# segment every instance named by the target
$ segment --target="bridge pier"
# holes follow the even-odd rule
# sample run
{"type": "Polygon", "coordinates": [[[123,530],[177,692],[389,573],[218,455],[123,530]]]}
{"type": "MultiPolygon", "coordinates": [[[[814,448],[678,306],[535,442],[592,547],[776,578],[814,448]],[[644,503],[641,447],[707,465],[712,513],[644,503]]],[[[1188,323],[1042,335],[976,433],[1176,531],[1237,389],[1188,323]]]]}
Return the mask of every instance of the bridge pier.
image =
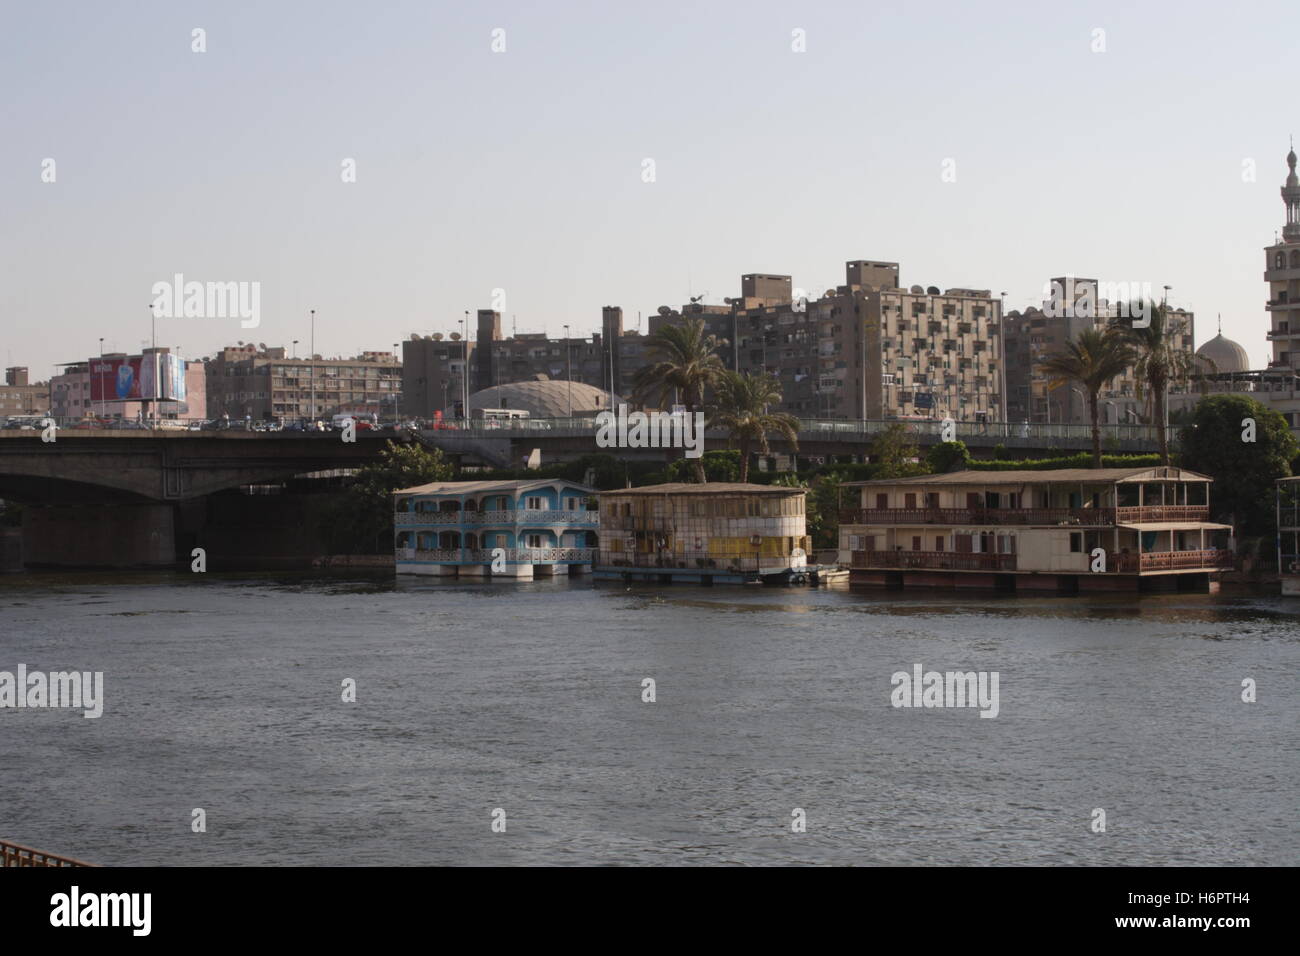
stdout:
{"type": "Polygon", "coordinates": [[[23,559],[28,566],[129,568],[134,567],[171,567],[176,563],[174,506],[169,504],[115,504],[109,505],[30,505],[24,509],[23,538],[23,559]]]}

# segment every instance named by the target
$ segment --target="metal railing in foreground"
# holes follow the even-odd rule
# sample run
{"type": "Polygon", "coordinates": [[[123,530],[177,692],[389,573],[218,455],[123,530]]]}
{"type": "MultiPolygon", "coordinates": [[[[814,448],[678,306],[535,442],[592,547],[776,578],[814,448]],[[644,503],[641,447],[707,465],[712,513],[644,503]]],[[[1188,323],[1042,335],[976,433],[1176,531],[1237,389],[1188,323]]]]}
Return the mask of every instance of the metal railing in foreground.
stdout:
{"type": "Polygon", "coordinates": [[[33,867],[52,868],[75,867],[92,867],[97,865],[72,858],[45,852],[20,844],[7,841],[0,841],[0,867],[33,867]]]}

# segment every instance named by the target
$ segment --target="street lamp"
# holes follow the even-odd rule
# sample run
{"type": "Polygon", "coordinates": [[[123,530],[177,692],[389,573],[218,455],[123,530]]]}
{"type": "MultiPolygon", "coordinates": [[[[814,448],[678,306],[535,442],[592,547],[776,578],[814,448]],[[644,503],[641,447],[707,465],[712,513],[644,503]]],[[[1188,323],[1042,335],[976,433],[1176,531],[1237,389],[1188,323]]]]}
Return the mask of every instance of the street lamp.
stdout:
{"type": "Polygon", "coordinates": [[[292,353],[291,358],[296,360],[296,348],[300,341],[296,339],[292,341],[292,353]]]}
{"type": "Polygon", "coordinates": [[[563,326],[565,333],[566,367],[566,377],[568,385],[568,417],[572,419],[572,389],[571,366],[571,357],[570,326],[566,324],[563,326]]]}
{"type": "Polygon", "coordinates": [[[469,416],[468,403],[468,330],[469,326],[468,321],[469,311],[465,310],[463,319],[458,320],[462,330],[463,357],[461,391],[462,403],[461,416],[467,420],[469,416]]]}
{"type": "Polygon", "coordinates": [[[316,312],[313,308],[310,312],[311,325],[309,366],[310,384],[310,400],[309,417],[313,425],[316,420],[316,398],[314,378],[315,364],[314,329],[316,312]]]}
{"type": "MultiPolygon", "coordinates": [[[[103,362],[104,348],[103,350],[104,337],[99,337],[99,350],[101,363],[98,369],[99,389],[101,393],[100,406],[100,413],[101,417],[105,417],[105,404],[103,376],[103,362]]],[[[92,384],[92,390],[95,385],[92,384]]]]}
{"type": "MultiPolygon", "coordinates": [[[[400,407],[401,389],[396,391],[394,398],[394,416],[395,420],[400,421],[400,407]]],[[[397,363],[397,356],[400,351],[400,343],[393,343],[394,355],[395,363],[397,363]]]]}

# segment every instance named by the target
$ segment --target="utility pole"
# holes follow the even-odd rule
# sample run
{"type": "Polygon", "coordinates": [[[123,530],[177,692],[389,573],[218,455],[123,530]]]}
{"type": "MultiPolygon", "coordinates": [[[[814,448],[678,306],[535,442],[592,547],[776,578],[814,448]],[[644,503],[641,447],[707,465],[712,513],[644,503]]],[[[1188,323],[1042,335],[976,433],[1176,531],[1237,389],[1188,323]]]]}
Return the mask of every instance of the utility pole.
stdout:
{"type": "Polygon", "coordinates": [[[310,310],[311,323],[310,346],[310,385],[311,393],[309,414],[312,422],[314,423],[316,419],[316,397],[314,379],[315,361],[314,334],[315,318],[316,310],[310,310]]]}

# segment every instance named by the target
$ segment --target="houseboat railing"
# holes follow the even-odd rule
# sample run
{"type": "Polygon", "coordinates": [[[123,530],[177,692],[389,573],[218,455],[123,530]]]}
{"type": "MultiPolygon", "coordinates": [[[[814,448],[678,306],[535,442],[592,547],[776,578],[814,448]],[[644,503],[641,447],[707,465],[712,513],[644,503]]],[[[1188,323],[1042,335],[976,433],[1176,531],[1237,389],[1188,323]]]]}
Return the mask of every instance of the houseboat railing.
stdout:
{"type": "Polygon", "coordinates": [[[746,554],[718,554],[691,551],[686,552],[649,553],[599,550],[596,567],[658,568],[668,570],[697,570],[727,572],[752,572],[761,568],[788,567],[794,558],[767,554],[757,555],[752,551],[746,554]]]}
{"type": "Polygon", "coordinates": [[[1123,573],[1169,570],[1202,569],[1229,569],[1235,566],[1235,559],[1231,551],[1224,549],[1208,549],[1204,550],[1161,552],[1149,552],[1141,554],[1122,554],[1117,556],[1114,562],[1114,570],[1123,573]]]}
{"type": "Polygon", "coordinates": [[[1201,521],[1208,520],[1209,506],[1151,506],[1147,507],[1091,508],[895,508],[841,509],[840,524],[873,525],[918,524],[969,525],[1056,525],[1109,526],[1126,522],[1201,521]]]}
{"type": "Polygon", "coordinates": [[[464,511],[395,511],[394,516],[395,524],[407,526],[432,525],[485,525],[558,524],[596,527],[599,522],[599,512],[583,510],[546,510],[510,509],[506,510],[464,511]]]}
{"type": "Polygon", "coordinates": [[[916,569],[990,571],[1008,572],[1017,570],[1016,554],[905,551],[853,551],[850,566],[857,569],[916,569]]]}
{"type": "MultiPolygon", "coordinates": [[[[505,562],[513,564],[590,563],[594,552],[592,548],[559,547],[526,549],[511,548],[503,549],[505,562]]],[[[495,549],[421,549],[420,548],[395,548],[395,553],[397,561],[423,561],[468,564],[491,564],[495,557],[495,549]]]]}
{"type": "Polygon", "coordinates": [[[7,841],[0,841],[0,867],[48,867],[52,868],[75,867],[91,867],[96,865],[73,858],[45,852],[20,844],[7,841]]]}

